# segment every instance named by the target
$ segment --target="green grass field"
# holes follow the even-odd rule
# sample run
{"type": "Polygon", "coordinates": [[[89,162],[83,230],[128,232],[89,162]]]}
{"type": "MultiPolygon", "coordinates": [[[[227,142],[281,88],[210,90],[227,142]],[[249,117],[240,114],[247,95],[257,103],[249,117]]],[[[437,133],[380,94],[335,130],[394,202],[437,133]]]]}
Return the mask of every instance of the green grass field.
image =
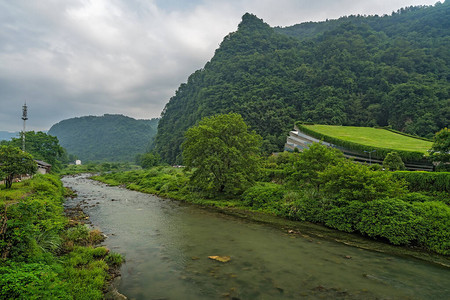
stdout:
{"type": "Polygon", "coordinates": [[[348,141],[369,146],[387,148],[395,150],[416,151],[425,153],[432,147],[432,142],[414,138],[395,133],[384,129],[367,127],[342,126],[322,125],[305,125],[305,127],[322,134],[348,141]]]}

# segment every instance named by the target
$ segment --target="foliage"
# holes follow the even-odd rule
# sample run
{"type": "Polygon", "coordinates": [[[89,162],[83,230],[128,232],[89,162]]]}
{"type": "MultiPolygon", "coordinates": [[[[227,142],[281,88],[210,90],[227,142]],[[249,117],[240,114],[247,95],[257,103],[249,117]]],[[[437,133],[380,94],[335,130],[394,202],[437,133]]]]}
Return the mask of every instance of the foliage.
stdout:
{"type": "Polygon", "coordinates": [[[425,202],[423,203],[414,203],[413,205],[416,210],[416,214],[420,217],[417,227],[418,235],[418,241],[419,243],[436,252],[448,255],[450,254],[450,207],[440,202],[425,202]]]}
{"type": "Polygon", "coordinates": [[[388,239],[392,243],[396,245],[405,244],[410,244],[417,239],[417,218],[411,209],[411,205],[403,201],[394,198],[390,199],[381,199],[368,202],[364,205],[360,215],[361,220],[356,226],[357,230],[371,237],[380,237],[388,239]]]}
{"type": "Polygon", "coordinates": [[[61,175],[70,175],[84,173],[90,173],[111,172],[126,171],[140,168],[136,165],[132,165],[127,162],[104,162],[102,163],[90,163],[79,165],[68,165],[63,168],[59,173],[61,175]]]}
{"type": "Polygon", "coordinates": [[[448,128],[444,128],[436,133],[434,138],[434,142],[432,146],[430,155],[430,159],[438,164],[436,169],[443,171],[450,171],[450,131],[448,128]]]}
{"type": "Polygon", "coordinates": [[[391,173],[380,171],[372,171],[368,166],[355,163],[348,161],[343,161],[334,166],[330,166],[322,172],[319,173],[319,181],[323,187],[322,192],[329,197],[340,199],[345,199],[345,201],[358,201],[365,202],[388,197],[395,197],[404,194],[405,190],[402,182],[393,180],[391,173]]]}
{"type": "MultiPolygon", "coordinates": [[[[301,122],[297,122],[296,125],[299,130],[316,138],[341,147],[361,153],[364,153],[364,151],[374,151],[370,157],[375,158],[383,159],[388,153],[392,152],[392,148],[384,148],[376,146],[377,141],[372,142],[370,146],[365,144],[359,143],[349,140],[345,140],[340,137],[334,136],[329,135],[315,130],[308,125],[304,125],[303,126],[301,122]]],[[[425,153],[416,151],[409,151],[396,149],[396,151],[399,155],[404,161],[419,161],[423,159],[425,153]]],[[[394,136],[389,137],[389,143],[397,138],[394,136]]],[[[369,138],[363,135],[362,134],[361,138],[366,140],[369,138]]],[[[354,138],[359,139],[356,135],[354,138]]]]}
{"type": "Polygon", "coordinates": [[[8,199],[0,197],[0,221],[2,225],[0,233],[0,298],[5,299],[102,299],[105,286],[109,277],[108,270],[119,266],[123,259],[120,255],[111,253],[104,247],[92,247],[94,243],[99,241],[99,232],[95,230],[89,231],[86,226],[78,226],[65,232],[68,221],[63,214],[63,197],[64,189],[58,176],[48,175],[37,175],[32,178],[14,186],[16,193],[7,193],[8,199]],[[91,247],[81,247],[80,244],[90,245],[91,247]]]}
{"type": "MultiPolygon", "coordinates": [[[[58,171],[61,169],[62,165],[68,163],[70,158],[65,149],[62,147],[60,145],[57,137],[49,135],[45,133],[40,131],[36,132],[32,131],[26,131],[25,134],[25,150],[32,155],[34,159],[42,160],[52,165],[52,171],[58,171]]],[[[12,145],[19,148],[22,148],[22,137],[18,138],[13,138],[8,142],[2,142],[3,144],[12,145]]]]}
{"type": "Polygon", "coordinates": [[[69,283],[65,282],[59,275],[60,270],[54,265],[50,266],[42,263],[23,263],[9,262],[4,265],[0,265],[0,299],[73,299],[73,296],[69,292],[69,283]]]}
{"type": "Polygon", "coordinates": [[[148,151],[151,145],[153,137],[156,133],[156,127],[158,123],[158,119],[144,120],[136,120],[132,118],[121,115],[116,115],[106,114],[102,116],[89,116],[67,119],[56,124],[51,127],[48,133],[57,137],[62,145],[69,152],[77,156],[83,163],[88,162],[102,162],[106,161],[111,162],[132,162],[137,154],[148,151]]]}
{"type": "Polygon", "coordinates": [[[271,208],[276,208],[279,204],[283,198],[285,191],[284,187],[278,184],[268,183],[261,183],[249,188],[244,192],[242,196],[243,204],[247,206],[252,207],[257,209],[270,207],[271,208]]]}
{"type": "Polygon", "coordinates": [[[405,166],[401,158],[397,152],[392,152],[388,153],[383,161],[383,166],[387,169],[392,170],[390,171],[405,170],[405,166]]]}
{"type": "MultiPolygon", "coordinates": [[[[239,113],[250,127],[263,137],[263,152],[268,153],[281,151],[288,132],[296,120],[302,120],[335,125],[369,126],[391,126],[394,130],[431,138],[435,132],[449,124],[450,110],[448,76],[450,68],[448,50],[449,26],[448,19],[450,3],[446,1],[432,6],[409,8],[390,15],[380,16],[350,16],[331,21],[299,24],[294,26],[274,29],[255,16],[248,14],[244,15],[237,31],[226,36],[212,59],[201,69],[190,75],[186,83],[181,84],[162,112],[155,143],[155,149],[161,156],[162,160],[171,163],[181,163],[180,146],[184,139],[184,132],[205,116],[232,112],[239,113]]],[[[404,161],[420,159],[423,155],[413,154],[407,159],[400,153],[404,161]]],[[[381,160],[391,150],[380,154],[381,160]]]]}
{"type": "Polygon", "coordinates": [[[253,181],[257,173],[259,157],[260,136],[252,132],[248,132],[247,126],[240,115],[236,114],[221,114],[202,119],[199,124],[189,129],[186,133],[186,139],[183,145],[183,161],[188,168],[194,168],[191,177],[191,184],[206,191],[231,194],[236,194],[241,192],[247,188],[253,181]]]}
{"type": "Polygon", "coordinates": [[[19,148],[10,145],[8,146],[0,146],[0,178],[4,178],[6,189],[11,188],[14,177],[16,176],[28,174],[32,175],[36,172],[37,166],[32,157],[29,153],[22,152],[19,148]]]}
{"type": "Polygon", "coordinates": [[[292,168],[293,171],[289,177],[291,182],[292,182],[296,185],[303,183],[312,184],[318,191],[322,182],[319,178],[319,172],[323,171],[327,168],[339,164],[345,160],[342,152],[336,149],[327,147],[318,143],[312,143],[309,148],[298,154],[293,154],[297,156],[297,158],[291,166],[287,165],[285,168],[292,168]]]}
{"type": "Polygon", "coordinates": [[[160,156],[156,153],[148,152],[146,153],[137,155],[135,160],[136,164],[140,166],[145,169],[151,168],[152,167],[158,165],[160,161],[160,156]]]}
{"type": "Polygon", "coordinates": [[[450,193],[450,172],[435,172],[413,171],[396,171],[398,172],[393,172],[393,176],[397,179],[402,179],[406,181],[408,185],[408,188],[412,191],[432,191],[445,192],[450,193]]]}
{"type": "Polygon", "coordinates": [[[103,247],[97,248],[76,246],[73,251],[70,252],[63,257],[63,263],[65,271],[62,277],[70,283],[70,292],[77,299],[103,299],[103,289],[108,276],[107,272],[109,268],[104,259],[107,253],[103,247]]]}

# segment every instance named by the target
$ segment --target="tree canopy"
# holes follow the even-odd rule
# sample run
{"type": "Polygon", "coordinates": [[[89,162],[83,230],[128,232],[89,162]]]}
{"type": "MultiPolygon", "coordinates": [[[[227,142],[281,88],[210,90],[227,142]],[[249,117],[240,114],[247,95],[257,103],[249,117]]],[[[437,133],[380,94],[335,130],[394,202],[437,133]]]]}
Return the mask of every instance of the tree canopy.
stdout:
{"type": "MultiPolygon", "coordinates": [[[[69,156],[66,151],[59,143],[58,138],[45,133],[40,131],[37,132],[33,131],[26,131],[25,134],[25,151],[31,154],[34,159],[42,160],[52,165],[52,170],[59,170],[63,163],[67,163],[69,160],[69,156]]],[[[12,138],[11,141],[2,141],[1,144],[4,145],[10,145],[15,147],[22,148],[22,137],[17,138],[12,138]]]]}
{"type": "Polygon", "coordinates": [[[216,193],[236,194],[241,192],[252,182],[257,173],[261,140],[260,136],[253,132],[249,132],[248,128],[243,119],[239,114],[232,113],[228,114],[221,114],[204,118],[196,125],[187,130],[186,135],[186,139],[182,146],[183,150],[183,161],[186,166],[193,169],[191,180],[194,186],[198,187],[205,191],[216,193]]]}
{"type": "Polygon", "coordinates": [[[14,177],[18,175],[33,174],[37,171],[37,165],[30,154],[22,151],[20,148],[10,145],[6,146],[4,145],[0,147],[0,178],[4,179],[6,188],[11,188],[14,177]]]}
{"type": "Polygon", "coordinates": [[[322,124],[365,126],[388,126],[407,133],[431,138],[436,132],[450,123],[450,88],[448,81],[450,72],[449,39],[449,25],[450,0],[432,6],[403,9],[389,16],[350,16],[327,22],[306,23],[284,28],[272,28],[254,15],[248,14],[244,15],[237,31],[226,36],[214,56],[202,69],[195,72],[179,87],[162,112],[154,147],[164,161],[171,162],[181,161],[180,146],[184,139],[184,132],[203,117],[221,113],[240,113],[248,126],[263,137],[263,150],[268,153],[281,150],[288,132],[296,120],[310,121],[322,124]]]}

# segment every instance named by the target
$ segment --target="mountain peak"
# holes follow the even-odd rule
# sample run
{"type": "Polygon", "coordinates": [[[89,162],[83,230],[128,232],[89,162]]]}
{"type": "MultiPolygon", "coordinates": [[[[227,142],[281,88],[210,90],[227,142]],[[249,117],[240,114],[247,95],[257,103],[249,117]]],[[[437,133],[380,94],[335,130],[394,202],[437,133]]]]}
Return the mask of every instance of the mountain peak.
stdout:
{"type": "Polygon", "coordinates": [[[271,27],[268,24],[264,23],[263,19],[258,18],[256,15],[248,13],[247,13],[243,15],[241,23],[237,26],[239,30],[248,29],[248,30],[267,29],[271,27]]]}

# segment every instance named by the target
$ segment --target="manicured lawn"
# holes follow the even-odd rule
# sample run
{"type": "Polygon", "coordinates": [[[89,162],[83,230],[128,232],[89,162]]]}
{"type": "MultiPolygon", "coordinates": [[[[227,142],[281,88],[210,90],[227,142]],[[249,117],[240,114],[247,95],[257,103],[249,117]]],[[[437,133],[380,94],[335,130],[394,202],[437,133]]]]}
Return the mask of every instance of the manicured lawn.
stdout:
{"type": "Polygon", "coordinates": [[[396,150],[415,151],[426,153],[431,147],[433,142],[431,142],[402,135],[383,129],[367,127],[340,126],[324,125],[304,125],[308,128],[319,133],[344,140],[353,142],[365,145],[392,149],[396,150]]]}

